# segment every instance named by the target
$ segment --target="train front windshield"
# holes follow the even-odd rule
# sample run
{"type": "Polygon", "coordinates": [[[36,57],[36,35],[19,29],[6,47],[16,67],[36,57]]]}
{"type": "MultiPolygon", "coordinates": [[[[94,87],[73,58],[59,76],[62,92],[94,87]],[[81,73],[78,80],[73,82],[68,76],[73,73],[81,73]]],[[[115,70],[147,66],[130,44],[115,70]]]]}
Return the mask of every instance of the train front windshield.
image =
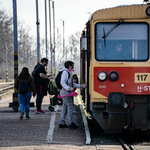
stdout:
{"type": "Polygon", "coordinates": [[[144,61],[148,60],[149,56],[149,52],[148,49],[149,45],[148,38],[149,29],[147,23],[126,23],[124,22],[120,23],[114,22],[116,23],[97,23],[95,26],[95,59],[98,61],[144,61]]]}

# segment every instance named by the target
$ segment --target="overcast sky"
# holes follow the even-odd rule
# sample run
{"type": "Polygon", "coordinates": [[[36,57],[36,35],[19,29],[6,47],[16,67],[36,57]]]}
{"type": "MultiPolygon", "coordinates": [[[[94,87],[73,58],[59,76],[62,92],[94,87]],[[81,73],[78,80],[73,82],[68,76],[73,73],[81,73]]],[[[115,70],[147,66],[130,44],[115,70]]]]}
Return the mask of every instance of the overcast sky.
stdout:
{"type": "MultiPolygon", "coordinates": [[[[65,37],[67,37],[71,34],[73,34],[79,31],[82,31],[89,17],[89,13],[92,13],[97,10],[116,6],[120,5],[141,4],[143,3],[143,0],[54,0],[55,8],[55,25],[58,29],[59,27],[59,32],[63,34],[62,25],[62,21],[59,19],[63,19],[65,23],[65,37]]],[[[17,2],[17,11],[18,19],[24,21],[26,26],[30,27],[30,33],[36,37],[36,0],[16,0],[17,2]]],[[[40,29],[40,33],[41,37],[45,37],[45,0],[38,0],[39,4],[39,9],[40,29]]],[[[13,11],[13,0],[0,0],[0,4],[1,2],[0,8],[4,8],[8,13],[12,13],[13,11]]],[[[49,23],[49,8],[48,1],[50,0],[47,0],[47,22],[49,23]]],[[[49,33],[49,24],[48,25],[48,35],[49,33]]]]}

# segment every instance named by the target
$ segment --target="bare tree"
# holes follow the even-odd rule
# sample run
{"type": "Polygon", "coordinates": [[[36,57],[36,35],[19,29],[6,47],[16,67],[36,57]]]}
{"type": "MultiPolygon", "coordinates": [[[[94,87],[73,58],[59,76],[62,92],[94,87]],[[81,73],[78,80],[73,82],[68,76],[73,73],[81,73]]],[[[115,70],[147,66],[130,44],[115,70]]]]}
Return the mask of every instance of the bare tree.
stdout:
{"type": "MultiPolygon", "coordinates": [[[[14,43],[13,37],[14,39],[13,30],[13,20],[12,16],[5,12],[7,11],[4,10],[0,10],[0,53],[1,51],[0,60],[0,66],[1,70],[0,73],[0,77],[5,78],[6,72],[5,64],[6,62],[6,56],[5,43],[7,43],[7,47],[8,73],[8,78],[13,78],[14,76],[14,43]]],[[[34,41],[35,39],[29,35],[29,30],[27,26],[26,27],[22,26],[25,24],[22,22],[18,21],[18,55],[19,69],[20,69],[24,66],[28,66],[28,67],[33,69],[34,66],[32,67],[34,61],[36,65],[36,56],[35,58],[36,52],[35,43],[34,41]]]]}
{"type": "Polygon", "coordinates": [[[7,14],[6,14],[4,10],[0,10],[0,53],[1,51],[0,60],[0,65],[1,69],[0,76],[3,77],[5,76],[6,69],[5,66],[6,60],[5,43],[7,43],[7,47],[8,47],[7,51],[8,63],[8,68],[12,73],[12,69],[11,65],[13,62],[13,43],[12,45],[13,41],[13,37],[12,24],[13,20],[12,17],[11,17],[7,14]]]}
{"type": "Polygon", "coordinates": [[[69,42],[70,54],[72,58],[72,61],[75,57],[75,56],[79,55],[79,48],[80,44],[79,46],[80,41],[80,37],[81,33],[80,32],[76,32],[78,33],[75,33],[75,35],[71,35],[69,38],[69,42]]]}
{"type": "MultiPolygon", "coordinates": [[[[73,35],[69,36],[68,44],[66,45],[65,50],[65,54],[64,52],[65,56],[64,55],[66,61],[67,60],[71,60],[75,62],[75,69],[77,74],[79,75],[79,67],[80,69],[79,65],[80,66],[79,64],[80,60],[79,62],[80,54],[80,38],[81,32],[78,32],[73,35]]],[[[61,67],[62,68],[63,65],[61,64],[63,63],[62,58],[62,50],[60,46],[59,45],[60,50],[59,48],[59,54],[56,61],[57,61],[57,67],[59,71],[61,67]]],[[[57,45],[56,46],[57,48],[57,45]]]]}

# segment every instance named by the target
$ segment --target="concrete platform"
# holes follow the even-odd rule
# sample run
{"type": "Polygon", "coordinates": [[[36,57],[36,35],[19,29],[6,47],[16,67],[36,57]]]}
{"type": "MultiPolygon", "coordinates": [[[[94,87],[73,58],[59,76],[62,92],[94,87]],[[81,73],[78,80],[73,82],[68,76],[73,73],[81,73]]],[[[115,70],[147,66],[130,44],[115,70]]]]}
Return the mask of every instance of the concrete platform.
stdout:
{"type": "MultiPolygon", "coordinates": [[[[63,129],[58,127],[62,106],[55,105],[55,111],[53,112],[49,110],[48,109],[49,103],[50,105],[49,96],[44,97],[43,103],[42,106],[42,110],[45,111],[45,114],[36,114],[35,112],[36,108],[31,106],[30,110],[30,114],[29,114],[31,119],[27,120],[26,119],[20,120],[20,112],[14,112],[13,109],[8,107],[9,106],[9,102],[11,102],[11,97],[8,96],[0,100],[0,150],[10,150],[8,149],[15,150],[20,150],[29,149],[34,150],[61,149],[83,149],[83,147],[87,148],[85,144],[85,138],[84,125],[82,119],[82,118],[79,107],[76,101],[75,102],[74,110],[78,111],[77,112],[76,114],[73,114],[74,118],[74,121],[79,127],[80,128],[75,130],[67,128],[63,129]]],[[[35,102],[35,97],[34,99],[33,97],[31,101],[35,102]]],[[[66,118],[66,122],[68,125],[68,118],[66,118]]]]}

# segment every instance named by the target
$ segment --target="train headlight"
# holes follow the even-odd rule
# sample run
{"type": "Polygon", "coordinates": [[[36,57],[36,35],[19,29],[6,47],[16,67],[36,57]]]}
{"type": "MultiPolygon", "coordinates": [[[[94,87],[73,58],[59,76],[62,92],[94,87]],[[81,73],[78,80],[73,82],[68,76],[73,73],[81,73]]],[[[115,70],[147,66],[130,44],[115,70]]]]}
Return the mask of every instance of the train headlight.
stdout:
{"type": "Polygon", "coordinates": [[[146,13],[149,17],[150,15],[150,5],[148,8],[147,6],[146,13]]]}
{"type": "Polygon", "coordinates": [[[119,77],[118,73],[114,71],[113,71],[109,73],[109,79],[114,82],[115,81],[117,81],[119,77]]]}
{"type": "Polygon", "coordinates": [[[102,71],[103,72],[99,72],[98,75],[98,79],[101,81],[105,81],[107,78],[107,74],[106,73],[102,71]]]}

